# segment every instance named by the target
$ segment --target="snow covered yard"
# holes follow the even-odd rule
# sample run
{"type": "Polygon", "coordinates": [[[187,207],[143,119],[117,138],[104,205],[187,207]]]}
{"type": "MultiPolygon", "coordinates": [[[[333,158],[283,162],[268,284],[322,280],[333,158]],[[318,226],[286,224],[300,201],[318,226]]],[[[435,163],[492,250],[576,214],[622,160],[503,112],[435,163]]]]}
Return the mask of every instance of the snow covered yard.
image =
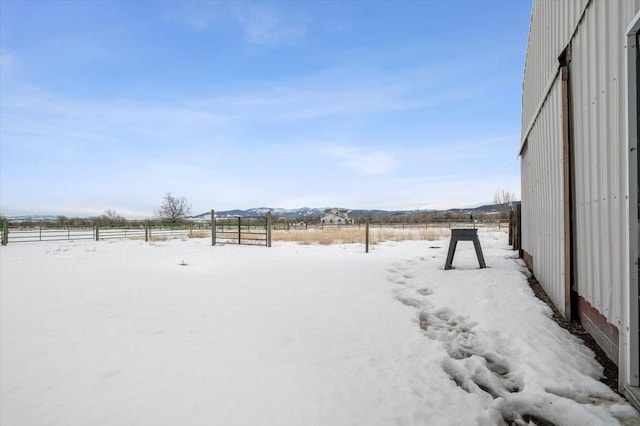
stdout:
{"type": "Polygon", "coordinates": [[[0,250],[0,348],[1,424],[33,426],[112,425],[495,425],[513,421],[525,424],[530,415],[560,425],[640,424],[640,417],[629,405],[597,380],[601,371],[590,350],[551,320],[549,308],[532,295],[522,271],[522,264],[507,247],[505,232],[479,233],[488,269],[479,270],[471,243],[459,243],[452,271],[442,270],[449,240],[384,243],[374,246],[368,255],[359,244],[322,246],[276,243],[273,248],[208,245],[208,239],[149,243],[130,241],[41,243],[8,245],[0,250]]]}

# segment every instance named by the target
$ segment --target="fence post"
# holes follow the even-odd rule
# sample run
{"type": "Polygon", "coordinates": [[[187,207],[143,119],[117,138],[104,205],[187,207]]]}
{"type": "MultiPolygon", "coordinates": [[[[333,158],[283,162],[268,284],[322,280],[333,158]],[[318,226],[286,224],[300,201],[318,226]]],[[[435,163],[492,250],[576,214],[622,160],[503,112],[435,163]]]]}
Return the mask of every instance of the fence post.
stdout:
{"type": "Polygon", "coordinates": [[[7,219],[3,219],[2,222],[2,245],[5,246],[8,244],[8,233],[9,235],[8,228],[8,221],[7,219]]]}
{"type": "Polygon", "coordinates": [[[241,217],[238,217],[238,243],[240,246],[241,242],[241,217]]]}
{"type": "Polygon", "coordinates": [[[513,245],[514,227],[515,218],[515,214],[513,209],[512,208],[509,212],[509,220],[508,239],[508,243],[509,245],[513,245]]]}
{"type": "Polygon", "coordinates": [[[95,237],[95,241],[99,241],[99,226],[97,225],[95,225],[95,231],[94,229],[95,237]]]}
{"type": "Polygon", "coordinates": [[[148,219],[146,223],[147,235],[147,241],[150,241],[152,238],[151,222],[148,219]]]}
{"type": "MultiPolygon", "coordinates": [[[[266,235],[267,243],[267,247],[271,247],[272,246],[271,242],[272,224],[272,214],[270,210],[267,214],[266,223],[266,230],[267,234],[266,235]]],[[[288,221],[287,223],[287,228],[288,226],[288,221]]]]}
{"type": "Polygon", "coordinates": [[[67,225],[68,235],[68,240],[70,240],[70,224],[67,225]]]}
{"type": "Polygon", "coordinates": [[[211,219],[212,239],[212,246],[215,246],[216,244],[216,232],[215,217],[215,213],[213,209],[211,211],[211,219]]]}
{"type": "Polygon", "coordinates": [[[370,218],[367,218],[366,220],[365,235],[365,253],[368,253],[369,251],[369,226],[370,218]]]}
{"type": "Polygon", "coordinates": [[[516,205],[516,223],[514,235],[514,245],[518,246],[513,249],[517,249],[519,253],[519,257],[521,258],[523,257],[522,242],[522,231],[521,226],[522,228],[521,215],[521,204],[516,205]]]}

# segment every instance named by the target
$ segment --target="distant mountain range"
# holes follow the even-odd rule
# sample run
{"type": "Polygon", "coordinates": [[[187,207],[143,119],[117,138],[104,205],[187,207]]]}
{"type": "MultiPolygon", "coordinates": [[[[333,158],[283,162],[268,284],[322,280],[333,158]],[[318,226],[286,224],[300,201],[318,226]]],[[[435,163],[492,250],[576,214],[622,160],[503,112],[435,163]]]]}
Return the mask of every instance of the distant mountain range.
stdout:
{"type": "MultiPolygon", "coordinates": [[[[234,209],[236,210],[215,211],[216,217],[244,217],[265,216],[270,210],[273,216],[281,218],[292,219],[303,217],[322,217],[329,208],[313,208],[305,207],[297,209],[287,209],[262,207],[244,210],[234,209]]],[[[421,213],[446,213],[446,212],[467,214],[482,213],[488,214],[497,212],[501,207],[491,204],[473,208],[438,210],[370,210],[356,209],[338,208],[342,211],[347,211],[350,216],[355,217],[368,214],[376,216],[380,216],[403,215],[421,213]]],[[[210,219],[210,212],[206,212],[193,216],[189,218],[198,219],[210,219]]],[[[521,202],[516,202],[513,204],[518,204],[521,202]]]]}
{"type": "MultiPolygon", "coordinates": [[[[322,217],[329,208],[312,208],[306,207],[295,209],[289,209],[261,207],[244,210],[235,209],[215,212],[217,217],[248,217],[263,216],[270,211],[276,217],[286,219],[294,219],[304,217],[322,217]]],[[[374,216],[382,216],[403,215],[421,213],[456,213],[467,214],[482,213],[487,214],[496,213],[501,207],[491,204],[473,208],[437,210],[432,209],[428,210],[371,210],[339,208],[342,211],[347,211],[350,216],[355,217],[370,214],[374,216]]],[[[18,221],[48,221],[57,220],[59,216],[53,215],[23,215],[19,216],[11,216],[7,219],[18,221]]],[[[200,214],[188,217],[191,219],[198,219],[203,220],[210,219],[210,212],[205,212],[200,214]]],[[[513,204],[520,204],[519,200],[513,204]]]]}

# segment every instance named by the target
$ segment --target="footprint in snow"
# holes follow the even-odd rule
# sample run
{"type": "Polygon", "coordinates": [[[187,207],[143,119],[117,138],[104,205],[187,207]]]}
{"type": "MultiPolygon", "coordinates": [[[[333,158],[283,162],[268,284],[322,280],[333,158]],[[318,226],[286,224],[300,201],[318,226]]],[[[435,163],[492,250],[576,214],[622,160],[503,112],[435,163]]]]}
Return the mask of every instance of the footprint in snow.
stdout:
{"type": "Polygon", "coordinates": [[[419,299],[405,294],[404,288],[399,290],[394,290],[393,292],[395,297],[398,301],[406,306],[417,308],[422,308],[422,301],[419,299]]]}
{"type": "MultiPolygon", "coordinates": [[[[441,308],[434,311],[422,310],[419,315],[419,323],[428,338],[442,342],[448,356],[442,360],[441,365],[443,370],[457,386],[469,393],[476,394],[488,402],[500,398],[507,398],[511,395],[520,392],[524,386],[522,378],[517,374],[513,373],[505,357],[496,352],[484,350],[484,334],[474,331],[477,323],[464,316],[455,314],[450,308],[441,308]]],[[[505,417],[506,422],[514,419],[505,417]]],[[[513,418],[519,417],[516,412],[513,418]]]]}
{"type": "Polygon", "coordinates": [[[387,275],[387,280],[393,283],[402,285],[406,284],[406,280],[404,279],[400,276],[393,275],[389,275],[388,277],[387,275]]]}
{"type": "Polygon", "coordinates": [[[421,295],[424,296],[432,295],[433,293],[433,291],[429,288],[419,288],[421,289],[417,289],[416,292],[421,295]]]}

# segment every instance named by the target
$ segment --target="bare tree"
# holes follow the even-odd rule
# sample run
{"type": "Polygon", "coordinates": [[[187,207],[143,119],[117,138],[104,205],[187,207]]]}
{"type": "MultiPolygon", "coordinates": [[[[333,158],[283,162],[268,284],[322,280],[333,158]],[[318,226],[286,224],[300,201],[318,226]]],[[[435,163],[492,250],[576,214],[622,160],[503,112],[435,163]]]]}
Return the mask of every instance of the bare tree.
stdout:
{"type": "Polygon", "coordinates": [[[114,210],[108,209],[103,213],[102,217],[110,221],[120,221],[124,220],[124,217],[123,217],[114,210]]]}
{"type": "Polygon", "coordinates": [[[166,193],[164,197],[161,205],[156,211],[156,213],[159,217],[175,222],[184,218],[191,213],[191,206],[185,197],[175,197],[170,194],[172,193],[166,193]]]}
{"type": "Polygon", "coordinates": [[[494,193],[494,205],[499,206],[501,206],[506,205],[508,208],[508,205],[514,201],[515,201],[515,194],[511,192],[504,189],[501,190],[494,193]]]}
{"type": "Polygon", "coordinates": [[[500,212],[500,219],[508,219],[509,215],[508,211],[512,202],[515,201],[515,194],[512,192],[502,189],[494,193],[494,203],[496,210],[500,212]]]}
{"type": "Polygon", "coordinates": [[[125,222],[125,218],[116,212],[116,210],[106,209],[103,214],[93,220],[100,225],[110,225],[119,224],[125,222]]]}

